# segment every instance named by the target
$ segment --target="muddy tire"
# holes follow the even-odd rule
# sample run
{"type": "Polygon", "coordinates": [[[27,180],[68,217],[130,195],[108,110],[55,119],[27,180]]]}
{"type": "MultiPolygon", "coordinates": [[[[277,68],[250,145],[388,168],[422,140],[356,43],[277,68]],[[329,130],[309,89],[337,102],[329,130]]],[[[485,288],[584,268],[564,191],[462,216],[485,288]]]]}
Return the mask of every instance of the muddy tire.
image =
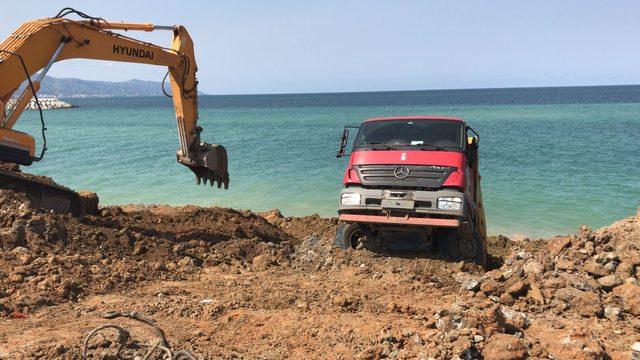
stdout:
{"type": "Polygon", "coordinates": [[[362,249],[369,235],[369,231],[365,227],[358,223],[343,223],[339,225],[339,226],[334,239],[335,244],[339,247],[343,249],[347,249],[351,248],[356,249],[362,249]]]}
{"type": "Polygon", "coordinates": [[[481,237],[474,228],[471,233],[455,230],[445,230],[440,233],[437,240],[438,242],[437,246],[442,254],[456,261],[471,261],[483,266],[486,264],[486,250],[481,237]]]}

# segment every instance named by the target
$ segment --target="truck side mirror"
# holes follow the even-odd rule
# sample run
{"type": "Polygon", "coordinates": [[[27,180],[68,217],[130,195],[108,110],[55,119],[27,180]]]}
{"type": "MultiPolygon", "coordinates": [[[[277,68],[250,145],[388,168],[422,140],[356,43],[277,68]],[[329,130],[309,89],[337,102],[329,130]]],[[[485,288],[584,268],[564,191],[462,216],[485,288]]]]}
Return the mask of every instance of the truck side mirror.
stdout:
{"type": "Polygon", "coordinates": [[[345,127],[343,130],[339,148],[336,157],[338,158],[344,156],[345,156],[345,150],[348,142],[349,132],[349,128],[345,127]]]}
{"type": "Polygon", "coordinates": [[[471,131],[474,135],[470,136],[468,136],[468,139],[469,145],[473,145],[477,146],[479,143],[480,137],[478,133],[472,128],[468,126],[467,127],[467,131],[471,131]]]}

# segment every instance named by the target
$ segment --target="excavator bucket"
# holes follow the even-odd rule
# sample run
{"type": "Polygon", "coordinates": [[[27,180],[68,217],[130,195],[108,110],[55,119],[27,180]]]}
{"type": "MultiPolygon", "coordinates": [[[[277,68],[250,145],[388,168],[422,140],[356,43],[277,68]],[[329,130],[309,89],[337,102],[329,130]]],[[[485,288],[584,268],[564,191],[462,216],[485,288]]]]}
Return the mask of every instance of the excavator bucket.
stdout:
{"type": "Polygon", "coordinates": [[[220,189],[224,184],[224,189],[228,189],[229,181],[227,153],[225,148],[221,145],[211,144],[201,142],[196,152],[191,156],[192,163],[188,163],[181,161],[180,150],[178,150],[178,161],[191,169],[196,176],[197,185],[202,183],[206,185],[207,181],[213,186],[215,182],[220,189]]]}

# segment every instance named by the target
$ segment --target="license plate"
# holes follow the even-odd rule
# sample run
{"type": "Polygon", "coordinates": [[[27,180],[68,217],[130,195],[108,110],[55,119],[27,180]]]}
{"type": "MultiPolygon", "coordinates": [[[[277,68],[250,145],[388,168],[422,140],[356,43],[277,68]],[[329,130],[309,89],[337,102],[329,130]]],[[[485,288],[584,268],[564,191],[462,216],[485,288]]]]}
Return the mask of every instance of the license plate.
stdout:
{"type": "Polygon", "coordinates": [[[381,203],[382,207],[385,208],[407,209],[414,209],[414,201],[412,200],[403,200],[397,199],[399,200],[389,199],[383,199],[381,203]]]}

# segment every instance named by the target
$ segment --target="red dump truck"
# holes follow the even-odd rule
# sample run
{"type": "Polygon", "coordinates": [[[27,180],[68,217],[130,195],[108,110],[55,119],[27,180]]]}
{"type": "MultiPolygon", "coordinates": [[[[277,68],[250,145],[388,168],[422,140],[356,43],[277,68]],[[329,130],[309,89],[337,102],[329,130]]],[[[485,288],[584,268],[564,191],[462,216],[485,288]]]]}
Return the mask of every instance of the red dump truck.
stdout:
{"type": "Polygon", "coordinates": [[[478,168],[478,151],[479,135],[460,118],[444,116],[398,116],[366,119],[360,126],[345,126],[337,156],[345,156],[350,130],[355,129],[357,133],[344,176],[344,187],[341,193],[338,213],[341,224],[336,235],[336,243],[343,248],[361,248],[383,233],[410,234],[419,235],[432,247],[450,258],[468,260],[482,264],[486,263],[486,228],[478,168]]]}

